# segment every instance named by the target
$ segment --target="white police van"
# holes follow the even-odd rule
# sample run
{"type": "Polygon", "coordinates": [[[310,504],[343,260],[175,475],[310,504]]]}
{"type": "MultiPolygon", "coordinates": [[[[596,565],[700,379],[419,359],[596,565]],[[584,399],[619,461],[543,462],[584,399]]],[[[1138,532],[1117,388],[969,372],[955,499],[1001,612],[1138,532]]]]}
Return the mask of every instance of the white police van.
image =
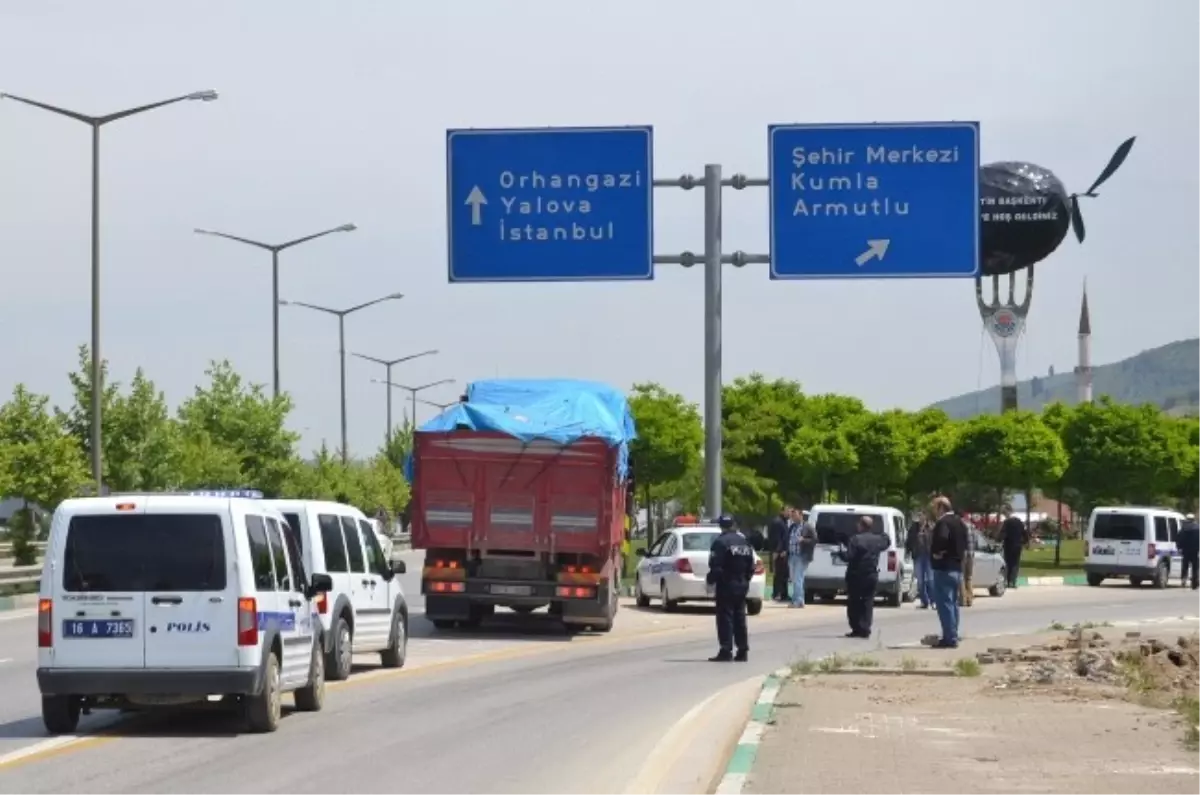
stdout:
{"type": "Polygon", "coordinates": [[[1161,508],[1124,506],[1095,508],[1090,517],[1085,541],[1086,549],[1084,568],[1089,586],[1099,586],[1106,578],[1128,577],[1132,585],[1138,586],[1149,579],[1157,588],[1166,588],[1170,578],[1172,557],[1177,555],[1177,535],[1184,521],[1183,515],[1175,511],[1161,508]]]}
{"type": "Polygon", "coordinates": [[[888,541],[888,548],[880,554],[877,595],[883,597],[887,605],[897,607],[916,598],[918,584],[914,575],[915,566],[903,551],[908,529],[903,512],[888,506],[837,504],[817,504],[810,509],[808,520],[815,529],[818,541],[805,574],[806,602],[814,595],[831,602],[840,593],[846,593],[845,580],[846,564],[838,551],[855,532],[859,519],[864,516],[872,518],[872,531],[884,535],[888,541]]]}
{"type": "Polygon", "coordinates": [[[317,596],[316,605],[325,640],[326,669],[329,680],[344,680],[351,674],[353,654],[379,653],[383,667],[397,668],[405,665],[409,618],[405,595],[396,574],[406,573],[404,561],[393,562],[381,544],[374,524],[358,509],[342,503],[307,500],[271,500],[262,501],[281,513],[295,532],[306,568],[330,575],[331,586],[328,592],[317,596]]]}
{"type": "Polygon", "coordinates": [[[217,701],[240,708],[251,731],[273,732],[280,722],[282,693],[292,692],[298,711],[319,711],[324,704],[325,682],[322,631],[313,599],[331,588],[329,575],[307,572],[291,529],[280,513],[249,493],[216,493],[124,495],[64,500],[54,513],[41,577],[38,607],[38,677],[44,725],[52,733],[74,732],[81,714],[96,708],[144,708],[217,701]]]}

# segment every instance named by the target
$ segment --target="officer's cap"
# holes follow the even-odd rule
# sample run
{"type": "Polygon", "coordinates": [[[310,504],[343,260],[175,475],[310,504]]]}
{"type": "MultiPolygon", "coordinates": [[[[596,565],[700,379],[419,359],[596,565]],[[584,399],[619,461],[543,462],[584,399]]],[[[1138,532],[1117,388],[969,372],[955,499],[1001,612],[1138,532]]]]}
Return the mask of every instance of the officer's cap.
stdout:
{"type": "Polygon", "coordinates": [[[719,527],[725,530],[733,529],[734,525],[734,520],[732,516],[728,514],[722,514],[718,520],[719,527]]]}

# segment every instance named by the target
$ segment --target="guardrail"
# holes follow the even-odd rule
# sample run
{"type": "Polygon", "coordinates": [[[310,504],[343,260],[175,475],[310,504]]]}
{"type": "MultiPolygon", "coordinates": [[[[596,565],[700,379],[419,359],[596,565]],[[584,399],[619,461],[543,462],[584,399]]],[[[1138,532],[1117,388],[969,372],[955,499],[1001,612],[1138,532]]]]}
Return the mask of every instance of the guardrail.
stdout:
{"type": "Polygon", "coordinates": [[[0,587],[7,586],[22,585],[39,582],[41,576],[42,566],[38,565],[0,568],[0,587]]]}
{"type": "MultiPolygon", "coordinates": [[[[0,542],[0,559],[9,558],[13,557],[13,544],[10,542],[0,542]]],[[[46,546],[46,542],[36,542],[32,545],[40,552],[38,553],[44,552],[46,546]]]]}

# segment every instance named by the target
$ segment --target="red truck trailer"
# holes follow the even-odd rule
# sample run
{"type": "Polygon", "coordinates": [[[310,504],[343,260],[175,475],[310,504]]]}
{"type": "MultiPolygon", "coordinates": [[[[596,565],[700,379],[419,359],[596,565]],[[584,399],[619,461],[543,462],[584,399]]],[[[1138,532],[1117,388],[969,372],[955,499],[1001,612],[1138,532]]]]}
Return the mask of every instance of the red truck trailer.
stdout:
{"type": "Polygon", "coordinates": [[[500,605],[525,614],[545,606],[568,627],[610,631],[617,612],[628,487],[627,443],[635,434],[624,398],[610,388],[584,382],[502,381],[473,383],[462,401],[415,432],[410,472],[413,482],[411,517],[413,546],[426,551],[421,582],[427,617],[437,628],[478,625],[500,605]]]}

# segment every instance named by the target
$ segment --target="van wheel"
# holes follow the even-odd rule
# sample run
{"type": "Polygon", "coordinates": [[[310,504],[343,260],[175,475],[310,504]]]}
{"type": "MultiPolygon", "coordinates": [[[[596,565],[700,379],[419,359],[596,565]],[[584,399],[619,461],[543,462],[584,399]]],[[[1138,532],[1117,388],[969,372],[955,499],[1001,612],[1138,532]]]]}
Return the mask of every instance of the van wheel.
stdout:
{"type": "Polygon", "coordinates": [[[1087,574],[1087,584],[1092,587],[1097,587],[1101,585],[1105,579],[1103,575],[1091,573],[1087,574]]]}
{"type": "Polygon", "coordinates": [[[668,590],[665,580],[660,583],[662,607],[665,612],[674,612],[678,610],[679,602],[668,598],[668,590]]]}
{"type": "Polygon", "coordinates": [[[67,695],[42,695],[42,714],[44,725],[48,732],[52,734],[67,734],[74,733],[78,726],[81,709],[79,700],[75,697],[67,695]]]}
{"type": "Polygon", "coordinates": [[[902,583],[898,577],[894,590],[886,595],[885,604],[889,607],[898,608],[902,606],[903,600],[902,583]]]}
{"type": "Polygon", "coordinates": [[[304,687],[294,691],[294,700],[297,711],[316,712],[322,709],[325,696],[325,675],[324,656],[321,649],[321,642],[318,638],[314,643],[308,684],[304,687]]]}
{"type": "Polygon", "coordinates": [[[750,599],[745,602],[748,616],[755,616],[761,613],[763,608],[763,601],[759,599],[750,599]]]}
{"type": "Polygon", "coordinates": [[[1005,594],[1007,587],[1007,571],[1003,567],[999,570],[996,582],[989,588],[989,594],[994,597],[999,597],[1005,594]]]}
{"type": "Polygon", "coordinates": [[[407,623],[405,617],[397,611],[394,621],[390,645],[380,653],[383,668],[401,668],[405,664],[407,649],[407,623]]]}
{"type": "Polygon", "coordinates": [[[351,673],[352,661],[352,631],[348,620],[344,614],[338,617],[333,626],[333,647],[326,662],[326,675],[330,681],[341,681],[347,679],[351,673]]]}
{"type": "Polygon", "coordinates": [[[268,656],[265,666],[262,690],[258,694],[248,697],[245,706],[245,716],[250,731],[257,733],[270,733],[277,730],[281,717],[282,690],[278,658],[272,651],[268,656]]]}
{"type": "Polygon", "coordinates": [[[1167,588],[1169,581],[1169,563],[1164,562],[1160,562],[1156,569],[1153,581],[1154,588],[1163,589],[1167,588]]]}
{"type": "Polygon", "coordinates": [[[642,608],[650,607],[650,597],[645,594],[642,590],[640,579],[638,576],[635,580],[635,598],[637,607],[642,608]]]}

